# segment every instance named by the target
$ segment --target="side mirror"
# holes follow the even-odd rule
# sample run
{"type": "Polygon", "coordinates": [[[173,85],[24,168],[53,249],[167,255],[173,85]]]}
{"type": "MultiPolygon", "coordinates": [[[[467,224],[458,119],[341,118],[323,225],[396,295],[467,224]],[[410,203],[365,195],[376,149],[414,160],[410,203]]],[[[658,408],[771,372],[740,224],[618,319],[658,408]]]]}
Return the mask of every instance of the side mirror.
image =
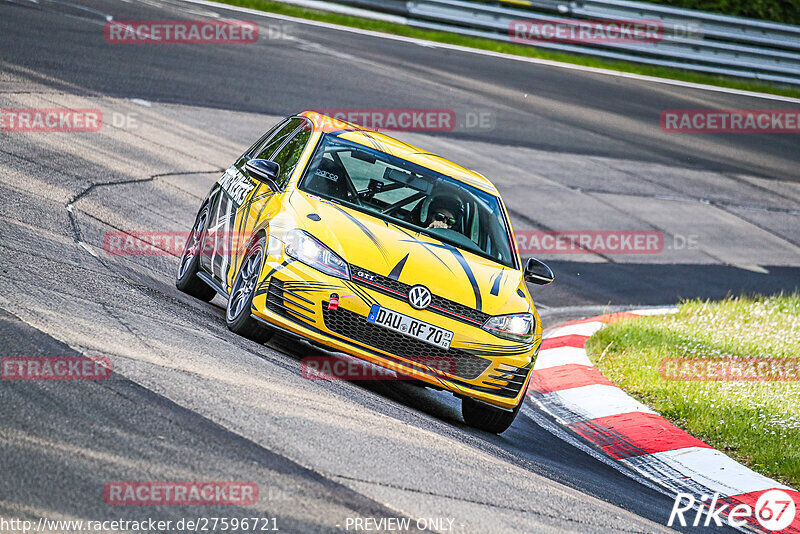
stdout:
{"type": "Polygon", "coordinates": [[[554,275],[552,271],[545,263],[533,258],[529,258],[524,269],[524,279],[528,282],[540,285],[546,285],[554,281],[554,275]]]}
{"type": "Polygon", "coordinates": [[[277,192],[279,188],[277,184],[277,178],[280,172],[280,165],[272,161],[261,159],[251,159],[245,163],[245,168],[249,173],[251,177],[262,182],[267,184],[272,190],[277,192]]]}

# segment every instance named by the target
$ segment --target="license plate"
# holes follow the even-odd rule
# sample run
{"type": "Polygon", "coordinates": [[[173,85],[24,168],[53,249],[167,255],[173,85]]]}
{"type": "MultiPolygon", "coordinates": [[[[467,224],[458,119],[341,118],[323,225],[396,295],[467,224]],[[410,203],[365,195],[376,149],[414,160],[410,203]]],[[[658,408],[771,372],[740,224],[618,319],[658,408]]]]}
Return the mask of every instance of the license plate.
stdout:
{"type": "Polygon", "coordinates": [[[449,349],[453,336],[453,332],[444,329],[377,305],[373,305],[367,318],[371,322],[414,338],[446,350],[449,349]]]}

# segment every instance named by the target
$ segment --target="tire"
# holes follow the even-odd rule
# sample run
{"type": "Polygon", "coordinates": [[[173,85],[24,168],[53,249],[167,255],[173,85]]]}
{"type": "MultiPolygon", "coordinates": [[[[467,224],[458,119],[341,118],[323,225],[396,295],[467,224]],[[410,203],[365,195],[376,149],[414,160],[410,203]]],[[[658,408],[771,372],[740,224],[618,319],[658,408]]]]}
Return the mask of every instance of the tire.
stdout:
{"type": "Polygon", "coordinates": [[[199,266],[199,247],[205,232],[208,215],[208,203],[202,207],[197,216],[191,233],[187,241],[179,263],[175,286],[181,291],[206,302],[210,302],[217,293],[214,289],[197,277],[199,266]]]}
{"type": "Polygon", "coordinates": [[[252,318],[250,312],[257,282],[264,260],[267,239],[263,236],[248,247],[247,251],[234,281],[228,301],[226,312],[226,323],[228,328],[235,333],[259,343],[264,343],[272,337],[273,331],[252,318]]]}
{"type": "Polygon", "coordinates": [[[470,426],[490,433],[499,434],[507,430],[517,416],[521,406],[521,402],[514,410],[510,412],[489,406],[465,396],[462,400],[462,415],[466,424],[470,426]]]}

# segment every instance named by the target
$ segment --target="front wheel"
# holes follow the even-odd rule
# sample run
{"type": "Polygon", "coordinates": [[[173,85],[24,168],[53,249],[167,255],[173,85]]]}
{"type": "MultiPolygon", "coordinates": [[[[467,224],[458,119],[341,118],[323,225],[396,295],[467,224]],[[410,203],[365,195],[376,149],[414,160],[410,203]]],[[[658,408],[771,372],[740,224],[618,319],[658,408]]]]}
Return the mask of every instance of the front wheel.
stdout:
{"type": "Polygon", "coordinates": [[[499,434],[508,429],[516,417],[520,409],[522,402],[511,412],[499,409],[485,404],[465,396],[462,400],[462,416],[466,424],[473,427],[490,433],[499,434]]]}
{"type": "Polygon", "coordinates": [[[259,343],[264,343],[272,337],[273,331],[262,325],[251,317],[251,308],[255,290],[264,260],[267,239],[262,237],[250,246],[240,267],[231,289],[226,312],[226,324],[231,331],[259,343]]]}

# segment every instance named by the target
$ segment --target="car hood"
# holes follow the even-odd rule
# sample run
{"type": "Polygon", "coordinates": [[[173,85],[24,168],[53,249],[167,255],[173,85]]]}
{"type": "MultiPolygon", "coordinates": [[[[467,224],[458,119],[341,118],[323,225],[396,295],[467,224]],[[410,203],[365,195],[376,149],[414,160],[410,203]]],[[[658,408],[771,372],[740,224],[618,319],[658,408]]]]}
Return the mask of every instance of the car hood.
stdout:
{"type": "Polygon", "coordinates": [[[316,237],[344,259],[354,268],[362,268],[410,285],[423,284],[434,294],[493,315],[530,311],[529,297],[520,271],[503,266],[490,260],[419,233],[301,191],[295,191],[290,199],[296,225],[316,237]]]}

